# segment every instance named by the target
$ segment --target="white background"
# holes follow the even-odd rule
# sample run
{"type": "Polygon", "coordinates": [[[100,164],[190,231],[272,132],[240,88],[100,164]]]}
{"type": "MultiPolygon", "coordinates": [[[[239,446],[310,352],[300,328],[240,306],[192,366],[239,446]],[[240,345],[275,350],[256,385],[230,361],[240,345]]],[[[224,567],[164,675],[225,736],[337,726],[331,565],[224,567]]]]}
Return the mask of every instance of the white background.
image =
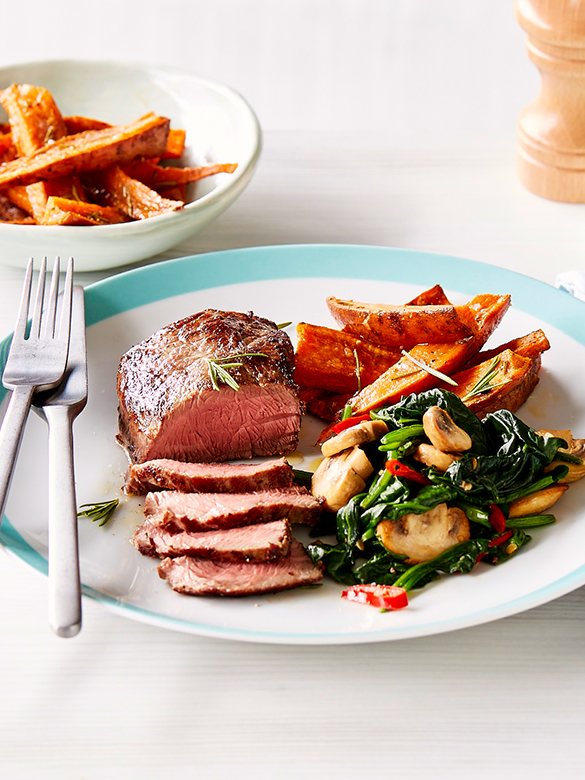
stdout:
{"type": "MultiPolygon", "coordinates": [[[[256,244],[322,242],[367,243],[436,251],[503,266],[554,284],[557,272],[583,266],[585,207],[547,202],[525,191],[514,176],[515,130],[518,113],[538,92],[539,77],[524,51],[524,34],[514,19],[512,0],[209,0],[198,2],[29,0],[2,6],[0,65],[33,60],[66,58],[121,59],[178,67],[226,83],[241,92],[255,108],[264,130],[265,146],[256,177],[238,202],[211,226],[164,257],[256,244]]],[[[4,554],[0,558],[0,777],[12,780],[122,780],[180,776],[205,779],[391,778],[582,778],[585,758],[584,594],[582,590],[527,613],[492,624],[440,636],[372,646],[293,648],[239,644],[176,634],[125,620],[87,601],[83,632],[73,640],[56,639],[46,625],[46,581],[4,554]]],[[[23,271],[0,266],[0,338],[11,332],[23,271]]],[[[100,277],[97,273],[79,277],[84,284],[100,277]]]]}

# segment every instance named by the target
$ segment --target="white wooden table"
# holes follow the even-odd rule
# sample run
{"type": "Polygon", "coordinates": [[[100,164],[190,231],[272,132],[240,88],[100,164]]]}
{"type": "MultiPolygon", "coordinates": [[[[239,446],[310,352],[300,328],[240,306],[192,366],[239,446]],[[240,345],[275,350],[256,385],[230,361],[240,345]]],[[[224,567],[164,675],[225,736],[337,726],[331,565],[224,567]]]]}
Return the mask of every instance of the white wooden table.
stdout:
{"type": "MultiPolygon", "coordinates": [[[[174,633],[127,620],[84,598],[84,626],[80,636],[67,640],[55,638],[46,623],[47,581],[7,555],[0,554],[0,777],[12,780],[93,780],[182,776],[212,780],[235,777],[259,780],[310,778],[501,778],[582,778],[585,764],[585,673],[585,588],[529,612],[494,623],[433,637],[382,644],[333,647],[287,647],[227,642],[174,633]]],[[[515,178],[513,138],[506,143],[416,151],[393,151],[377,136],[268,132],[258,173],[240,200],[203,233],[165,255],[170,257],[257,244],[336,242],[407,247],[461,256],[508,268],[553,284],[558,272],[584,266],[584,207],[554,204],[526,193],[515,178]]],[[[0,338],[11,331],[24,272],[0,266],[0,338]]],[[[101,276],[97,273],[78,275],[77,282],[87,285],[101,276]]]]}

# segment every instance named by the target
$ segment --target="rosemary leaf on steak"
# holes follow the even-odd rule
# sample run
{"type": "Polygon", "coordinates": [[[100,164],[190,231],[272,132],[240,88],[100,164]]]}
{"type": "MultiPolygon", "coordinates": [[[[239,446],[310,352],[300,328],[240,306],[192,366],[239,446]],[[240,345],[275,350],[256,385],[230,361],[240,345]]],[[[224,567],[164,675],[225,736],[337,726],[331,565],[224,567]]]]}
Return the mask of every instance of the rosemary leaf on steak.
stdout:
{"type": "Polygon", "coordinates": [[[240,367],[244,364],[241,359],[248,357],[269,357],[264,353],[248,352],[250,353],[240,353],[222,358],[203,358],[208,367],[210,379],[214,388],[219,391],[220,389],[219,384],[222,382],[237,392],[240,388],[238,382],[233,378],[227,369],[240,367]]]}

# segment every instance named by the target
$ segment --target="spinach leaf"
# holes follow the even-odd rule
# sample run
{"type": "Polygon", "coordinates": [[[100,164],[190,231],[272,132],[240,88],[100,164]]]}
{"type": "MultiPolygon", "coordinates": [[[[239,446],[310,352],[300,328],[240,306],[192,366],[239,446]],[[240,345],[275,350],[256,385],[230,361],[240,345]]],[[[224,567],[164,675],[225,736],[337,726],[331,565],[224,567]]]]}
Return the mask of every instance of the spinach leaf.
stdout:
{"type": "Polygon", "coordinates": [[[485,433],[481,422],[477,417],[463,402],[458,396],[449,391],[438,388],[434,388],[418,394],[414,393],[405,397],[398,403],[382,409],[376,410],[375,416],[385,422],[391,430],[405,426],[420,424],[425,411],[432,406],[438,406],[447,411],[455,423],[469,434],[473,443],[473,451],[477,453],[487,453],[487,443],[485,433]]]}

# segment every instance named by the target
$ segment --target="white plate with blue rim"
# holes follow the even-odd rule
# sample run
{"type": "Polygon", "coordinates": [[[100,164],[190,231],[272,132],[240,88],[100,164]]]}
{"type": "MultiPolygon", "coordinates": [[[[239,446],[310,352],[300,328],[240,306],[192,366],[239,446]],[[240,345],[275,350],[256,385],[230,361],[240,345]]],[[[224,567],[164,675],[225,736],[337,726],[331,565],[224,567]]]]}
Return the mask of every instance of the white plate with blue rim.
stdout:
{"type": "MultiPolygon", "coordinates": [[[[75,423],[76,466],[79,504],[119,498],[122,503],[110,521],[102,527],[84,518],[79,521],[81,568],[84,595],[126,617],[180,632],[259,643],[323,645],[378,642],[431,635],[497,620],[554,600],[585,584],[585,482],[574,484],[555,507],[557,524],[531,532],[532,540],[517,556],[497,568],[480,563],[470,575],[443,577],[411,595],[409,608],[391,613],[344,601],[338,584],[328,580],[320,587],[246,598],[194,597],[178,594],[157,576],[156,561],[141,556],[128,541],[142,518],[141,498],[127,497],[121,492],[127,462],[115,439],[117,428],[116,374],[119,358],[129,347],[166,324],[208,307],[252,312],[279,322],[292,321],[289,331],[294,342],[294,323],[304,321],[333,326],[325,302],[327,295],[373,302],[401,303],[438,282],[455,303],[462,303],[479,293],[511,294],[513,305],[489,343],[490,347],[542,327],[552,345],[544,355],[539,385],[517,414],[535,428],[571,429],[576,437],[585,437],[585,327],[585,304],[563,292],[533,279],[492,266],[458,258],[400,249],[351,245],[294,245],[241,249],[182,258],[133,270],[87,287],[86,296],[89,387],[88,407],[75,423]]],[[[46,429],[34,414],[30,416],[0,533],[0,541],[10,554],[41,574],[47,573],[46,429]]],[[[318,455],[313,443],[320,424],[309,416],[303,421],[299,449],[291,460],[296,467],[309,469],[318,455]]],[[[5,364],[7,344],[0,351],[0,367],[5,364]]]]}

